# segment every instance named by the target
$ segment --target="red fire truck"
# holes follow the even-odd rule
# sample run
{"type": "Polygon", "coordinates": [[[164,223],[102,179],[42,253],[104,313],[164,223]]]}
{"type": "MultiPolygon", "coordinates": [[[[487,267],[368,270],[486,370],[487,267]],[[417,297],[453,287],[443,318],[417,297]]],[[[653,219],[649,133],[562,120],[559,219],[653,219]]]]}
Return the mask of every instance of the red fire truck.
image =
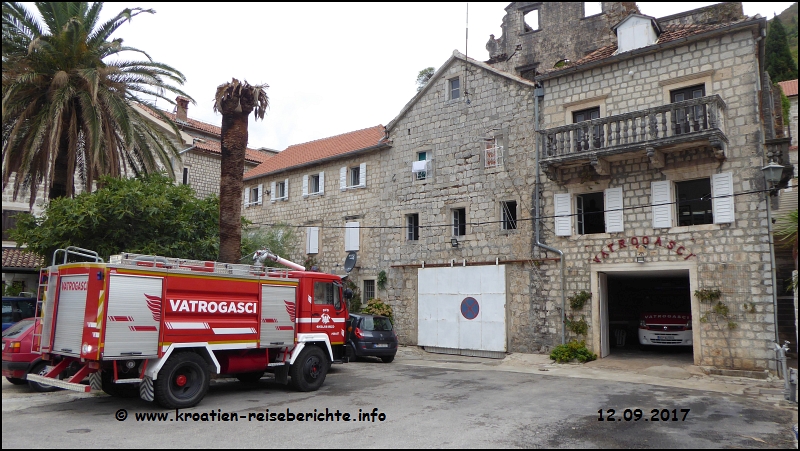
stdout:
{"type": "Polygon", "coordinates": [[[301,266],[265,251],[255,252],[256,265],[232,264],[126,253],[112,256],[107,264],[93,251],[75,247],[55,250],[52,266],[42,271],[42,289],[46,289],[43,305],[42,326],[34,338],[34,346],[54,368],[46,374],[28,376],[41,383],[78,391],[101,389],[112,396],[129,397],[139,396],[167,408],[184,408],[197,405],[206,394],[212,374],[232,376],[244,382],[259,380],[265,372],[274,373],[277,382],[290,383],[299,391],[315,391],[322,385],[331,364],[345,361],[344,346],[347,311],[345,297],[351,295],[337,275],[307,271],[301,266]],[[263,267],[264,259],[273,260],[292,269],[263,267]],[[91,385],[80,383],[88,376],[91,385]]]}

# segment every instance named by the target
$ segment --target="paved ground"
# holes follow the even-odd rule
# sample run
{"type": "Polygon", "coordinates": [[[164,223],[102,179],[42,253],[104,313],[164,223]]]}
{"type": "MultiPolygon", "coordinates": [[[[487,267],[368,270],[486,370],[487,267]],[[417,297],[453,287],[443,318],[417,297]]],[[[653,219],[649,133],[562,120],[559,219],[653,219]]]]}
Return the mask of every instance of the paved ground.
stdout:
{"type": "Polygon", "coordinates": [[[171,447],[176,448],[220,447],[377,448],[397,447],[472,448],[797,448],[789,434],[792,425],[797,423],[797,407],[781,399],[781,381],[709,376],[686,362],[686,355],[668,354],[633,359],[623,353],[585,365],[552,363],[545,355],[510,354],[503,360],[431,354],[417,348],[403,347],[391,365],[373,361],[335,365],[319,393],[297,393],[266,378],[257,384],[247,385],[228,379],[215,380],[202,404],[185,412],[196,414],[215,412],[237,412],[242,415],[280,411],[305,412],[330,409],[354,414],[375,410],[386,415],[385,421],[337,422],[175,422],[175,413],[137,399],[116,399],[105,395],[64,392],[37,394],[3,381],[2,448],[60,447],[69,448],[171,447]],[[170,414],[168,421],[137,421],[136,416],[149,413],[170,414]],[[686,418],[672,419],[672,410],[690,409],[686,418]],[[668,422],[652,416],[652,408],[671,417],[668,422]],[[614,408],[616,421],[598,421],[600,411],[606,420],[614,408]],[[641,421],[629,420],[635,409],[642,409],[641,421]],[[122,408],[127,415],[126,421],[118,421],[122,408]]]}

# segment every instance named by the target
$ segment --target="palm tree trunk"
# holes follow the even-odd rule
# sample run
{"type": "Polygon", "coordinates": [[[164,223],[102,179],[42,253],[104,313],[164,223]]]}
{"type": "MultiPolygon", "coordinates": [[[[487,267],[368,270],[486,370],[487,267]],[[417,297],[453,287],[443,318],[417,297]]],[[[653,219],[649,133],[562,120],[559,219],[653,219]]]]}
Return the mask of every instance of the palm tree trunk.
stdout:
{"type": "Polygon", "coordinates": [[[229,263],[238,263],[241,257],[241,219],[243,172],[246,147],[248,140],[248,113],[234,112],[227,114],[223,114],[221,130],[221,157],[220,196],[220,242],[219,261],[229,263]]]}

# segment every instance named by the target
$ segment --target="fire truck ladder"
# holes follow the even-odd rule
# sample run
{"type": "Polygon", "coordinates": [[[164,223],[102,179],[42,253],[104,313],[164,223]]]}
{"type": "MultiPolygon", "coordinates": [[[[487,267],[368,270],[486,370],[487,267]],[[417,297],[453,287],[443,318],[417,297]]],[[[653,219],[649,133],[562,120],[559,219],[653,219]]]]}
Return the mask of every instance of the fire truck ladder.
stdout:
{"type": "MultiPolygon", "coordinates": [[[[43,314],[46,300],[47,287],[50,274],[50,268],[40,268],[38,283],[36,308],[35,313],[35,318],[41,318],[43,314]]],[[[32,353],[41,353],[41,345],[42,327],[41,322],[37,325],[35,325],[33,334],[32,353]]]]}

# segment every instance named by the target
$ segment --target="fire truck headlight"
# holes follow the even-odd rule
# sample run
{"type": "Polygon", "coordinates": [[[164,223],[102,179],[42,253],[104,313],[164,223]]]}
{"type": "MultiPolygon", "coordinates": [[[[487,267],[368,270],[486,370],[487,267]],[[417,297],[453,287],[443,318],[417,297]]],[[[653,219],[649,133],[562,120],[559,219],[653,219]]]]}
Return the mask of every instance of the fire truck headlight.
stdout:
{"type": "Polygon", "coordinates": [[[86,343],[85,342],[82,346],[81,351],[82,349],[82,354],[87,354],[92,352],[93,348],[92,346],[86,343]]]}

